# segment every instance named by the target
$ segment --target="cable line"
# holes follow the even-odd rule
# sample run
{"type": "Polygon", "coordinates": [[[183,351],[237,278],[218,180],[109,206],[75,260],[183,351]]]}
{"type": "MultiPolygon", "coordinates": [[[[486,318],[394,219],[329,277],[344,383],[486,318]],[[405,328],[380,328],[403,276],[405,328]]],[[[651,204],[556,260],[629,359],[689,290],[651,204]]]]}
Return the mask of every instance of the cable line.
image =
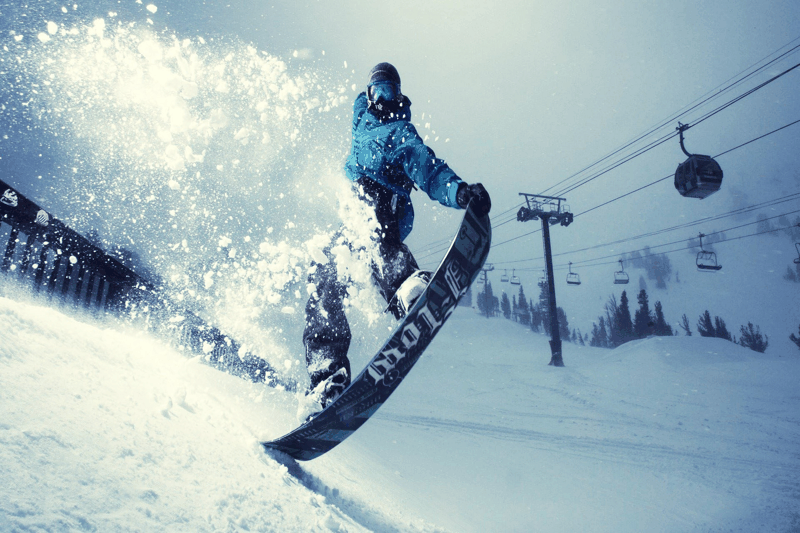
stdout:
{"type": "MultiPolygon", "coordinates": [[[[562,196],[584,185],[639,156],[667,141],[679,134],[673,132],[650,144],[638,150],[631,155],[627,156],[607,167],[601,171],[581,180],[575,184],[559,190],[555,195],[562,196]]],[[[798,63],[762,83],[740,95],[719,106],[688,125],[683,129],[685,131],[697,125],[764,87],[799,67],[800,63],[798,63]]]]}
{"type": "MultiPolygon", "coordinates": [[[[686,242],[691,242],[694,237],[687,239],[683,239],[666,243],[650,246],[627,252],[622,252],[590,259],[579,261],[572,261],[572,265],[584,265],[584,267],[589,267],[596,266],[600,264],[607,264],[616,263],[619,257],[627,254],[629,255],[638,252],[642,252],[686,242]],[[602,263],[594,264],[595,261],[612,258],[617,258],[608,263],[602,263]]],[[[711,236],[760,223],[796,213],[800,213],[800,209],[786,212],[759,220],[738,225],[712,232],[703,234],[705,236],[711,236]]],[[[536,271],[541,270],[541,267],[526,267],[515,269],[521,271],[536,271]]],[[[734,237],[729,239],[727,238],[723,241],[718,241],[713,244],[730,240],[735,240],[739,237],[734,237]]],[[[567,263],[556,265],[560,268],[569,265],[567,263]]],[[[686,247],[675,250],[675,251],[691,249],[690,247],[686,247]]],[[[787,226],[779,229],[785,229],[793,226],[787,226]]],[[[503,263],[494,263],[498,265],[503,263]]],[[[774,229],[768,231],[775,231],[774,229]]]]}
{"type": "MultiPolygon", "coordinates": [[[[799,49],[799,44],[779,56],[709,97],[675,116],[668,119],[658,126],[578,172],[548,188],[542,192],[546,192],[559,184],[563,183],[616,154],[666,125],[671,121],[678,118],[721,95],[763,69],[799,49]]],[[[675,137],[677,133],[671,132],[613,163],[595,174],[579,181],[558,191],[555,195],[562,196],[584,185],[675,137]]],[[[690,124],[684,129],[686,130],[699,124],[799,67],[800,62],[712,110],[690,124]]],[[[577,217],[626,197],[670,178],[671,174],[575,215],[577,217]]],[[[713,157],[719,157],[798,123],[799,119],[723,152],[713,157]]],[[[440,253],[449,247],[449,240],[443,239],[426,245],[436,249],[420,256],[420,260],[440,253]]],[[[539,229],[493,244],[492,248],[506,244],[541,231],[539,229]]],[[[494,226],[497,228],[515,220],[515,218],[510,218],[494,226]]],[[[523,204],[518,205],[499,214],[498,218],[516,209],[523,204]]],[[[787,44],[783,48],[796,41],[799,37],[787,44]]],[[[749,70],[753,65],[744,71],[749,70]]]]}
{"type": "MultiPolygon", "coordinates": [[[[646,137],[654,133],[665,126],[674,123],[675,120],[706,103],[720,96],[734,87],[767,67],[792,53],[800,48],[800,44],[791,49],[763,65],[757,69],[705,99],[694,105],[690,103],[681,110],[673,114],[658,125],[621,147],[577,172],[539,193],[542,194],[593,167],[646,137]]],[[[752,68],[757,64],[763,61],[773,54],[797,41],[800,37],[799,36],[774,52],[766,56],[738,74],[730,78],[705,95],[707,95],[721,86],[752,68]]],[[[556,197],[561,194],[555,194],[556,197]]]]}
{"type": "MultiPolygon", "coordinates": [[[[673,176],[670,174],[647,184],[634,190],[602,203],[575,215],[575,218],[590,212],[633,194],[653,185],[668,179],[673,176]]],[[[725,151],[713,157],[716,158],[729,153],[753,142],[764,138],[768,136],[798,123],[800,123],[800,119],[775,129],[771,131],[725,151]]],[[[492,245],[492,248],[511,242],[520,238],[534,234],[542,230],[538,229],[492,245]]]]}
{"type": "MultiPolygon", "coordinates": [[[[670,178],[674,175],[672,174],[666,176],[620,196],[591,208],[575,215],[575,218],[599,208],[644,189],[650,186],[670,178]]],[[[748,141],[725,151],[713,156],[714,158],[718,158],[729,153],[749,144],[796,124],[800,122],[800,118],[799,120],[794,121],[748,141]]]]}
{"type": "MultiPolygon", "coordinates": [[[[800,192],[799,192],[759,203],[739,208],[723,213],[706,217],[678,225],[657,230],[618,240],[569,251],[561,252],[553,255],[553,257],[562,256],[629,242],[646,237],[652,237],[660,234],[678,230],[721,219],[732,216],[741,215],[755,210],[773,206],[787,202],[800,199],[800,192]]],[[[519,263],[539,260],[539,257],[533,258],[502,262],[494,262],[495,266],[519,263]]],[[[573,265],[580,263],[573,261],[573,265]]]]}

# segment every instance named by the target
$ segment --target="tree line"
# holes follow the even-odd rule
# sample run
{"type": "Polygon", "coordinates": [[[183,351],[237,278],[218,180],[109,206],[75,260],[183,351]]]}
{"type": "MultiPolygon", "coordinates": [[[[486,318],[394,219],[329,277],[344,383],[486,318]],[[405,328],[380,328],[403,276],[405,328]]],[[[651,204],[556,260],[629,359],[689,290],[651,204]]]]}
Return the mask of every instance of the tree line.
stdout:
{"type": "MultiPolygon", "coordinates": [[[[530,327],[535,332],[542,332],[546,333],[550,331],[549,300],[549,295],[546,283],[541,285],[538,302],[527,298],[521,284],[518,293],[510,299],[504,291],[501,298],[494,295],[491,283],[487,280],[482,290],[477,296],[476,304],[481,315],[491,317],[502,315],[505,318],[530,327]]],[[[559,331],[562,340],[583,344],[588,339],[581,335],[580,331],[570,330],[567,316],[563,308],[557,306],[557,312],[559,331]]]]}
{"type": "MultiPolygon", "coordinates": [[[[630,303],[626,291],[621,292],[619,302],[613,293],[606,302],[604,312],[593,325],[591,334],[581,334],[580,330],[570,329],[564,308],[557,307],[560,337],[564,340],[579,344],[607,348],[614,348],[632,340],[641,339],[650,336],[671,336],[680,334],[667,322],[661,301],[656,301],[651,311],[647,289],[641,289],[637,297],[638,306],[631,315],[630,303]]],[[[548,333],[550,329],[548,306],[549,294],[546,283],[541,284],[538,302],[527,298],[521,284],[517,295],[510,299],[504,291],[500,299],[494,294],[491,283],[488,279],[483,288],[477,295],[477,306],[480,313],[487,318],[501,315],[505,318],[526,325],[536,332],[548,333]]],[[[695,326],[700,336],[722,338],[761,353],[769,346],[768,336],[762,333],[759,327],[750,322],[740,327],[738,340],[728,329],[725,320],[717,315],[713,318],[707,309],[699,317],[695,326]]],[[[693,333],[687,315],[683,314],[680,327],[688,337],[693,333]]],[[[800,349],[800,325],[798,335],[790,334],[790,338],[800,349]]],[[[471,293],[467,301],[471,304],[471,293]]]]}

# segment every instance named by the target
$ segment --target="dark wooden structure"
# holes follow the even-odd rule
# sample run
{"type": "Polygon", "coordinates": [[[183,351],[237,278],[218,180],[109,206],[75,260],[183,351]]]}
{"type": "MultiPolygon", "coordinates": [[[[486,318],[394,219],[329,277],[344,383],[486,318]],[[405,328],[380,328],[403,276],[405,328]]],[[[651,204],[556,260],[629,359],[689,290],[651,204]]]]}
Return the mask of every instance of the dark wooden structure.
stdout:
{"type": "Polygon", "coordinates": [[[142,322],[148,329],[168,338],[179,348],[201,355],[206,363],[232,374],[254,381],[294,388],[295,384],[278,378],[264,359],[241,351],[241,345],[193,313],[172,304],[154,284],[69,227],[0,179],[0,238],[7,236],[0,266],[0,274],[6,281],[13,280],[52,300],[98,313],[111,313],[142,322]]]}

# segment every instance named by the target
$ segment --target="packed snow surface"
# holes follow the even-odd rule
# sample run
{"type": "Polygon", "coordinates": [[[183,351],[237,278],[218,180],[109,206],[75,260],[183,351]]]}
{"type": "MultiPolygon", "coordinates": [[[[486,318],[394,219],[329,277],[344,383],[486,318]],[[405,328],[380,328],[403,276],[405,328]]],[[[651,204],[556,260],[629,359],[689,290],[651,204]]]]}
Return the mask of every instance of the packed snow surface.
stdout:
{"type": "Polygon", "coordinates": [[[0,530],[9,531],[664,531],[790,531],[800,527],[800,356],[795,353],[757,353],[720,339],[694,337],[652,337],[609,350],[565,344],[565,368],[550,367],[547,338],[503,318],[485,319],[468,308],[459,308],[404,383],[372,420],[332,452],[310,463],[297,463],[264,453],[258,442],[281,435],[296,426],[297,396],[220,373],[124,325],[16,299],[0,298],[0,530]]]}

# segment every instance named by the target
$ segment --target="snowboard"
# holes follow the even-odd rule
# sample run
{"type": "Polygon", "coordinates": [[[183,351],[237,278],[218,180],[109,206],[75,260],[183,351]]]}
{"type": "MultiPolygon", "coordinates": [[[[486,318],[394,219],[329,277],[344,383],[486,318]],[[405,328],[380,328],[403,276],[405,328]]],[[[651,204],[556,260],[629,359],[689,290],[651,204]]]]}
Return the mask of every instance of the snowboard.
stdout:
{"type": "Polygon", "coordinates": [[[480,272],[489,253],[491,241],[491,227],[488,215],[477,216],[470,203],[467,208],[459,229],[447,253],[424,291],[387,341],[364,369],[341,395],[313,418],[289,433],[275,440],[261,443],[266,450],[279,450],[298,460],[310,460],[325,454],[350,436],[373,415],[388,398],[406,376],[428,346],[480,272]]]}

